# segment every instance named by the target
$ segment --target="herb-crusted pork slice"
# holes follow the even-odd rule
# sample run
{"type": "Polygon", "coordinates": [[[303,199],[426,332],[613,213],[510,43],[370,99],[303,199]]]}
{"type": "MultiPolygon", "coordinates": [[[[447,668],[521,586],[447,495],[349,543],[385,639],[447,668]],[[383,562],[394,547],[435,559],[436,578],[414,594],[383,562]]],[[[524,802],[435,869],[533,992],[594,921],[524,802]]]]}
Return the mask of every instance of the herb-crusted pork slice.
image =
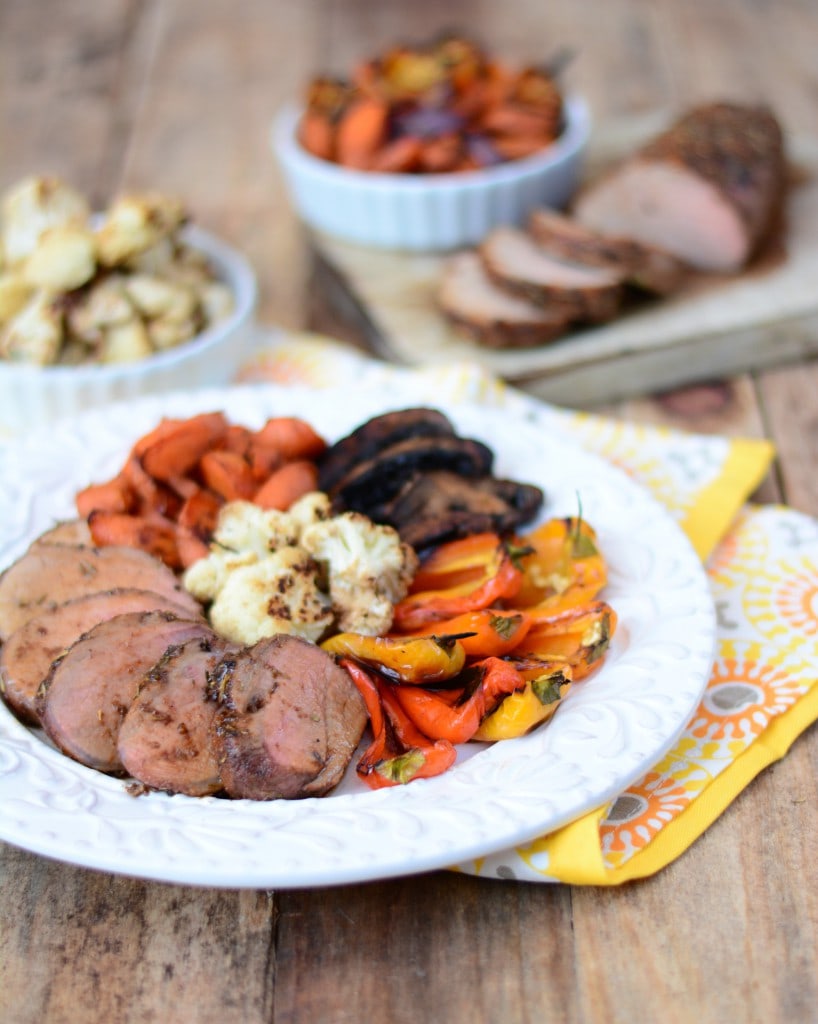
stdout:
{"type": "Polygon", "coordinates": [[[43,727],[48,735],[63,752],[86,766],[108,773],[122,773],[123,767],[117,751],[117,742],[120,726],[146,675],[170,647],[193,637],[211,636],[212,632],[204,621],[182,620],[168,612],[150,611],[124,614],[97,625],[70,647],[64,656],[55,661],[37,696],[37,707],[43,727]]]}
{"type": "Polygon", "coordinates": [[[501,227],[491,231],[478,249],[483,265],[490,278],[502,288],[545,309],[560,310],[573,321],[599,322],[611,319],[619,310],[622,301],[624,274],[618,269],[567,262],[550,255],[528,232],[512,227],[501,227]]]}
{"type": "Polygon", "coordinates": [[[211,686],[213,671],[233,646],[216,636],[205,635],[195,637],[169,649],[147,675],[122,722],[117,741],[118,755],[127,773],[154,789],[194,796],[208,795],[220,790],[222,785],[214,743],[216,695],[211,686]]]}
{"type": "Polygon", "coordinates": [[[36,724],[39,720],[37,712],[37,693],[53,662],[84,634],[100,623],[129,612],[157,610],[170,612],[182,618],[190,616],[189,609],[160,594],[133,588],[119,588],[112,590],[85,595],[56,606],[31,619],[12,634],[0,650],[0,690],[10,706],[23,721],[36,724]]]}
{"type": "Polygon", "coordinates": [[[590,266],[608,268],[621,274],[627,283],[642,290],[659,295],[669,295],[681,285],[687,273],[686,265],[674,256],[657,248],[626,238],[609,236],[593,230],[566,215],[550,209],[543,208],[532,211],[527,228],[541,247],[555,258],[590,266]]]}
{"type": "Polygon", "coordinates": [[[574,216],[584,225],[598,232],[624,237],[665,250],[692,266],[707,271],[734,272],[746,264],[776,221],[785,193],[785,163],[782,131],[776,117],[766,108],[727,103],[715,103],[692,109],[668,130],[584,189],[574,205],[574,216]]]}
{"type": "Polygon", "coordinates": [[[216,726],[216,745],[224,790],[232,797],[263,800],[324,795],[340,781],[363,733],[367,718],[362,698],[344,670],[321,648],[291,635],[278,635],[225,658],[216,671],[221,696],[216,726]]]}
{"type": "Polygon", "coordinates": [[[133,548],[114,546],[104,548],[64,545],[34,545],[0,576],[0,641],[5,642],[13,632],[35,616],[66,601],[91,593],[125,587],[157,592],[185,608],[192,615],[200,615],[201,607],[184,589],[174,573],[151,555],[133,548]]]}
{"type": "Polygon", "coordinates": [[[561,307],[546,309],[501,287],[487,273],[478,254],[474,252],[463,252],[449,258],[444,266],[438,298],[439,307],[452,324],[479,344],[489,348],[530,348],[551,342],[567,333],[572,323],[571,312],[561,307]]]}

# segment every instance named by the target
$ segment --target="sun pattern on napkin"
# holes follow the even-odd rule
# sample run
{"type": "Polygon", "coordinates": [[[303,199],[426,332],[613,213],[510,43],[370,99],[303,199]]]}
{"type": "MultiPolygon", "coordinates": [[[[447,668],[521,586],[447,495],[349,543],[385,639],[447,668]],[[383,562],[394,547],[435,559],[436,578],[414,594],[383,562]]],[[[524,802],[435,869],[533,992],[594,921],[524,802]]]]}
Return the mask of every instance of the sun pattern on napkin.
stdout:
{"type": "Polygon", "coordinates": [[[744,504],[765,473],[774,454],[768,442],[691,434],[558,409],[506,386],[472,363],[413,370],[390,367],[318,336],[292,336],[261,352],[242,378],[338,387],[347,379],[378,381],[386,390],[396,374],[415,383],[419,401],[469,401],[511,407],[547,432],[561,434],[621,467],[665,505],[705,560],[718,614],[717,652],[712,674],[700,705],[674,748],[645,775],[610,804],[536,841],[458,866],[458,870],[487,877],[609,885],[653,873],[680,855],[761,769],[784,754],[793,740],[818,716],[818,525],[813,519],[782,507],[750,508],[744,504]]]}

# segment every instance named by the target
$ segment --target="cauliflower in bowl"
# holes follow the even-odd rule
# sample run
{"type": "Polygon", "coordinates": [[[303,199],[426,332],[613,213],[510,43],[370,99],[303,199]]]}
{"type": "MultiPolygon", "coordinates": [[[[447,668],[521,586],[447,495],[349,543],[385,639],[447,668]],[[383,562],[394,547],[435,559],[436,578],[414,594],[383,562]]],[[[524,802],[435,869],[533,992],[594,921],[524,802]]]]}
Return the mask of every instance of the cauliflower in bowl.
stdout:
{"type": "Polygon", "coordinates": [[[221,510],[208,555],[191,566],[184,575],[185,589],[208,606],[212,627],[231,641],[249,645],[280,632],[294,634],[315,643],[338,631],[378,635],[391,627],[394,606],[406,593],[419,563],[413,549],[401,541],[398,533],[391,527],[377,525],[359,513],[349,512],[332,517],[328,496],[316,491],[298,500],[287,512],[264,510],[251,503],[240,501],[228,503],[221,510]]]}
{"type": "Polygon", "coordinates": [[[182,344],[233,312],[233,291],[217,277],[206,256],[186,243],[181,231],[188,217],[180,199],[152,193],[122,196],[95,220],[84,197],[57,178],[29,176],[5,193],[0,204],[0,359],[42,366],[133,362],[182,344]]]}

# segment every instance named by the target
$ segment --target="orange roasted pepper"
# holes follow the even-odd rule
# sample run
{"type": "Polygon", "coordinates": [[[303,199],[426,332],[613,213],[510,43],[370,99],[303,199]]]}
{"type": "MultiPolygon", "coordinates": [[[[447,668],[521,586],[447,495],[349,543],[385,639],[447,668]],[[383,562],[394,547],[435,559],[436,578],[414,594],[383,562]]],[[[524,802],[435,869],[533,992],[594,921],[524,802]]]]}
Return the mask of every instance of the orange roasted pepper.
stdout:
{"type": "Polygon", "coordinates": [[[515,655],[533,654],[542,658],[564,658],[571,667],[574,681],[583,679],[600,666],[616,629],[617,617],[612,607],[602,600],[555,613],[550,612],[546,609],[528,609],[534,621],[525,639],[515,650],[515,655]]]}
{"type": "Polygon", "coordinates": [[[476,663],[469,669],[477,674],[476,687],[468,687],[456,693],[440,693],[416,687],[395,687],[392,692],[405,713],[422,733],[436,740],[447,740],[454,744],[466,742],[474,737],[483,719],[494,710],[506,696],[524,688],[527,682],[512,664],[501,659],[490,657],[476,663]]]}
{"type": "Polygon", "coordinates": [[[500,657],[512,651],[525,638],[532,624],[530,616],[523,612],[488,608],[466,612],[451,619],[435,622],[418,631],[423,636],[435,636],[439,641],[456,635],[467,657],[481,658],[491,656],[500,657]]]}
{"type": "Polygon", "coordinates": [[[526,548],[519,558],[523,570],[523,581],[515,599],[515,606],[525,608],[534,605],[566,608],[594,600],[607,582],[606,564],[597,546],[596,533],[582,517],[567,517],[550,520],[521,539],[526,548]]]}
{"type": "Polygon", "coordinates": [[[551,660],[521,656],[510,658],[511,662],[526,682],[525,688],[506,697],[495,711],[484,718],[473,739],[492,742],[524,735],[551,717],[572,686],[572,668],[564,661],[555,659],[551,660]]]}
{"type": "Polygon", "coordinates": [[[446,771],[456,760],[456,752],[451,742],[444,740],[432,741],[420,732],[399,705],[390,686],[376,680],[364,669],[352,660],[343,658],[340,662],[363,697],[369,717],[373,740],[358,762],[356,769],[358,775],[370,788],[378,789],[407,783],[415,779],[433,777],[446,771]]]}
{"type": "MultiPolygon", "coordinates": [[[[393,631],[411,633],[423,629],[431,623],[443,621],[465,612],[487,608],[500,601],[513,599],[521,586],[523,574],[515,563],[512,550],[495,534],[482,534],[467,539],[472,542],[467,558],[463,559],[461,542],[441,546],[435,553],[432,568],[445,583],[432,589],[416,590],[417,579],[408,595],[394,607],[393,631]],[[450,562],[446,562],[446,552],[450,553],[454,547],[455,555],[450,562]]],[[[427,582],[432,578],[428,562],[417,575],[427,582]]]]}

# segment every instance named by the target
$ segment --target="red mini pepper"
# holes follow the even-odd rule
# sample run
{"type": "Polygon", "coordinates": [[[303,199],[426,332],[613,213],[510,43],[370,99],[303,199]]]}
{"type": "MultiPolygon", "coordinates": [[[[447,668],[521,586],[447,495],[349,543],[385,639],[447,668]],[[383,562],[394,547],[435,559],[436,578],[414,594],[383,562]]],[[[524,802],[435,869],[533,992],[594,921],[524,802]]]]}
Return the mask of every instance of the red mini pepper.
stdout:
{"type": "Polygon", "coordinates": [[[394,687],[392,692],[403,710],[421,732],[433,739],[447,740],[454,744],[466,742],[474,736],[484,718],[498,707],[505,695],[525,689],[526,681],[513,665],[499,658],[491,657],[474,664],[470,669],[478,672],[479,680],[472,692],[465,689],[456,694],[436,692],[416,687],[394,687]]]}
{"type": "Polygon", "coordinates": [[[356,767],[357,775],[373,789],[405,784],[415,779],[432,777],[444,773],[456,760],[456,752],[451,743],[444,740],[432,741],[418,730],[397,702],[389,686],[376,680],[354,661],[344,658],[339,663],[347,672],[363,698],[369,715],[373,741],[361,757],[356,767]]]}

